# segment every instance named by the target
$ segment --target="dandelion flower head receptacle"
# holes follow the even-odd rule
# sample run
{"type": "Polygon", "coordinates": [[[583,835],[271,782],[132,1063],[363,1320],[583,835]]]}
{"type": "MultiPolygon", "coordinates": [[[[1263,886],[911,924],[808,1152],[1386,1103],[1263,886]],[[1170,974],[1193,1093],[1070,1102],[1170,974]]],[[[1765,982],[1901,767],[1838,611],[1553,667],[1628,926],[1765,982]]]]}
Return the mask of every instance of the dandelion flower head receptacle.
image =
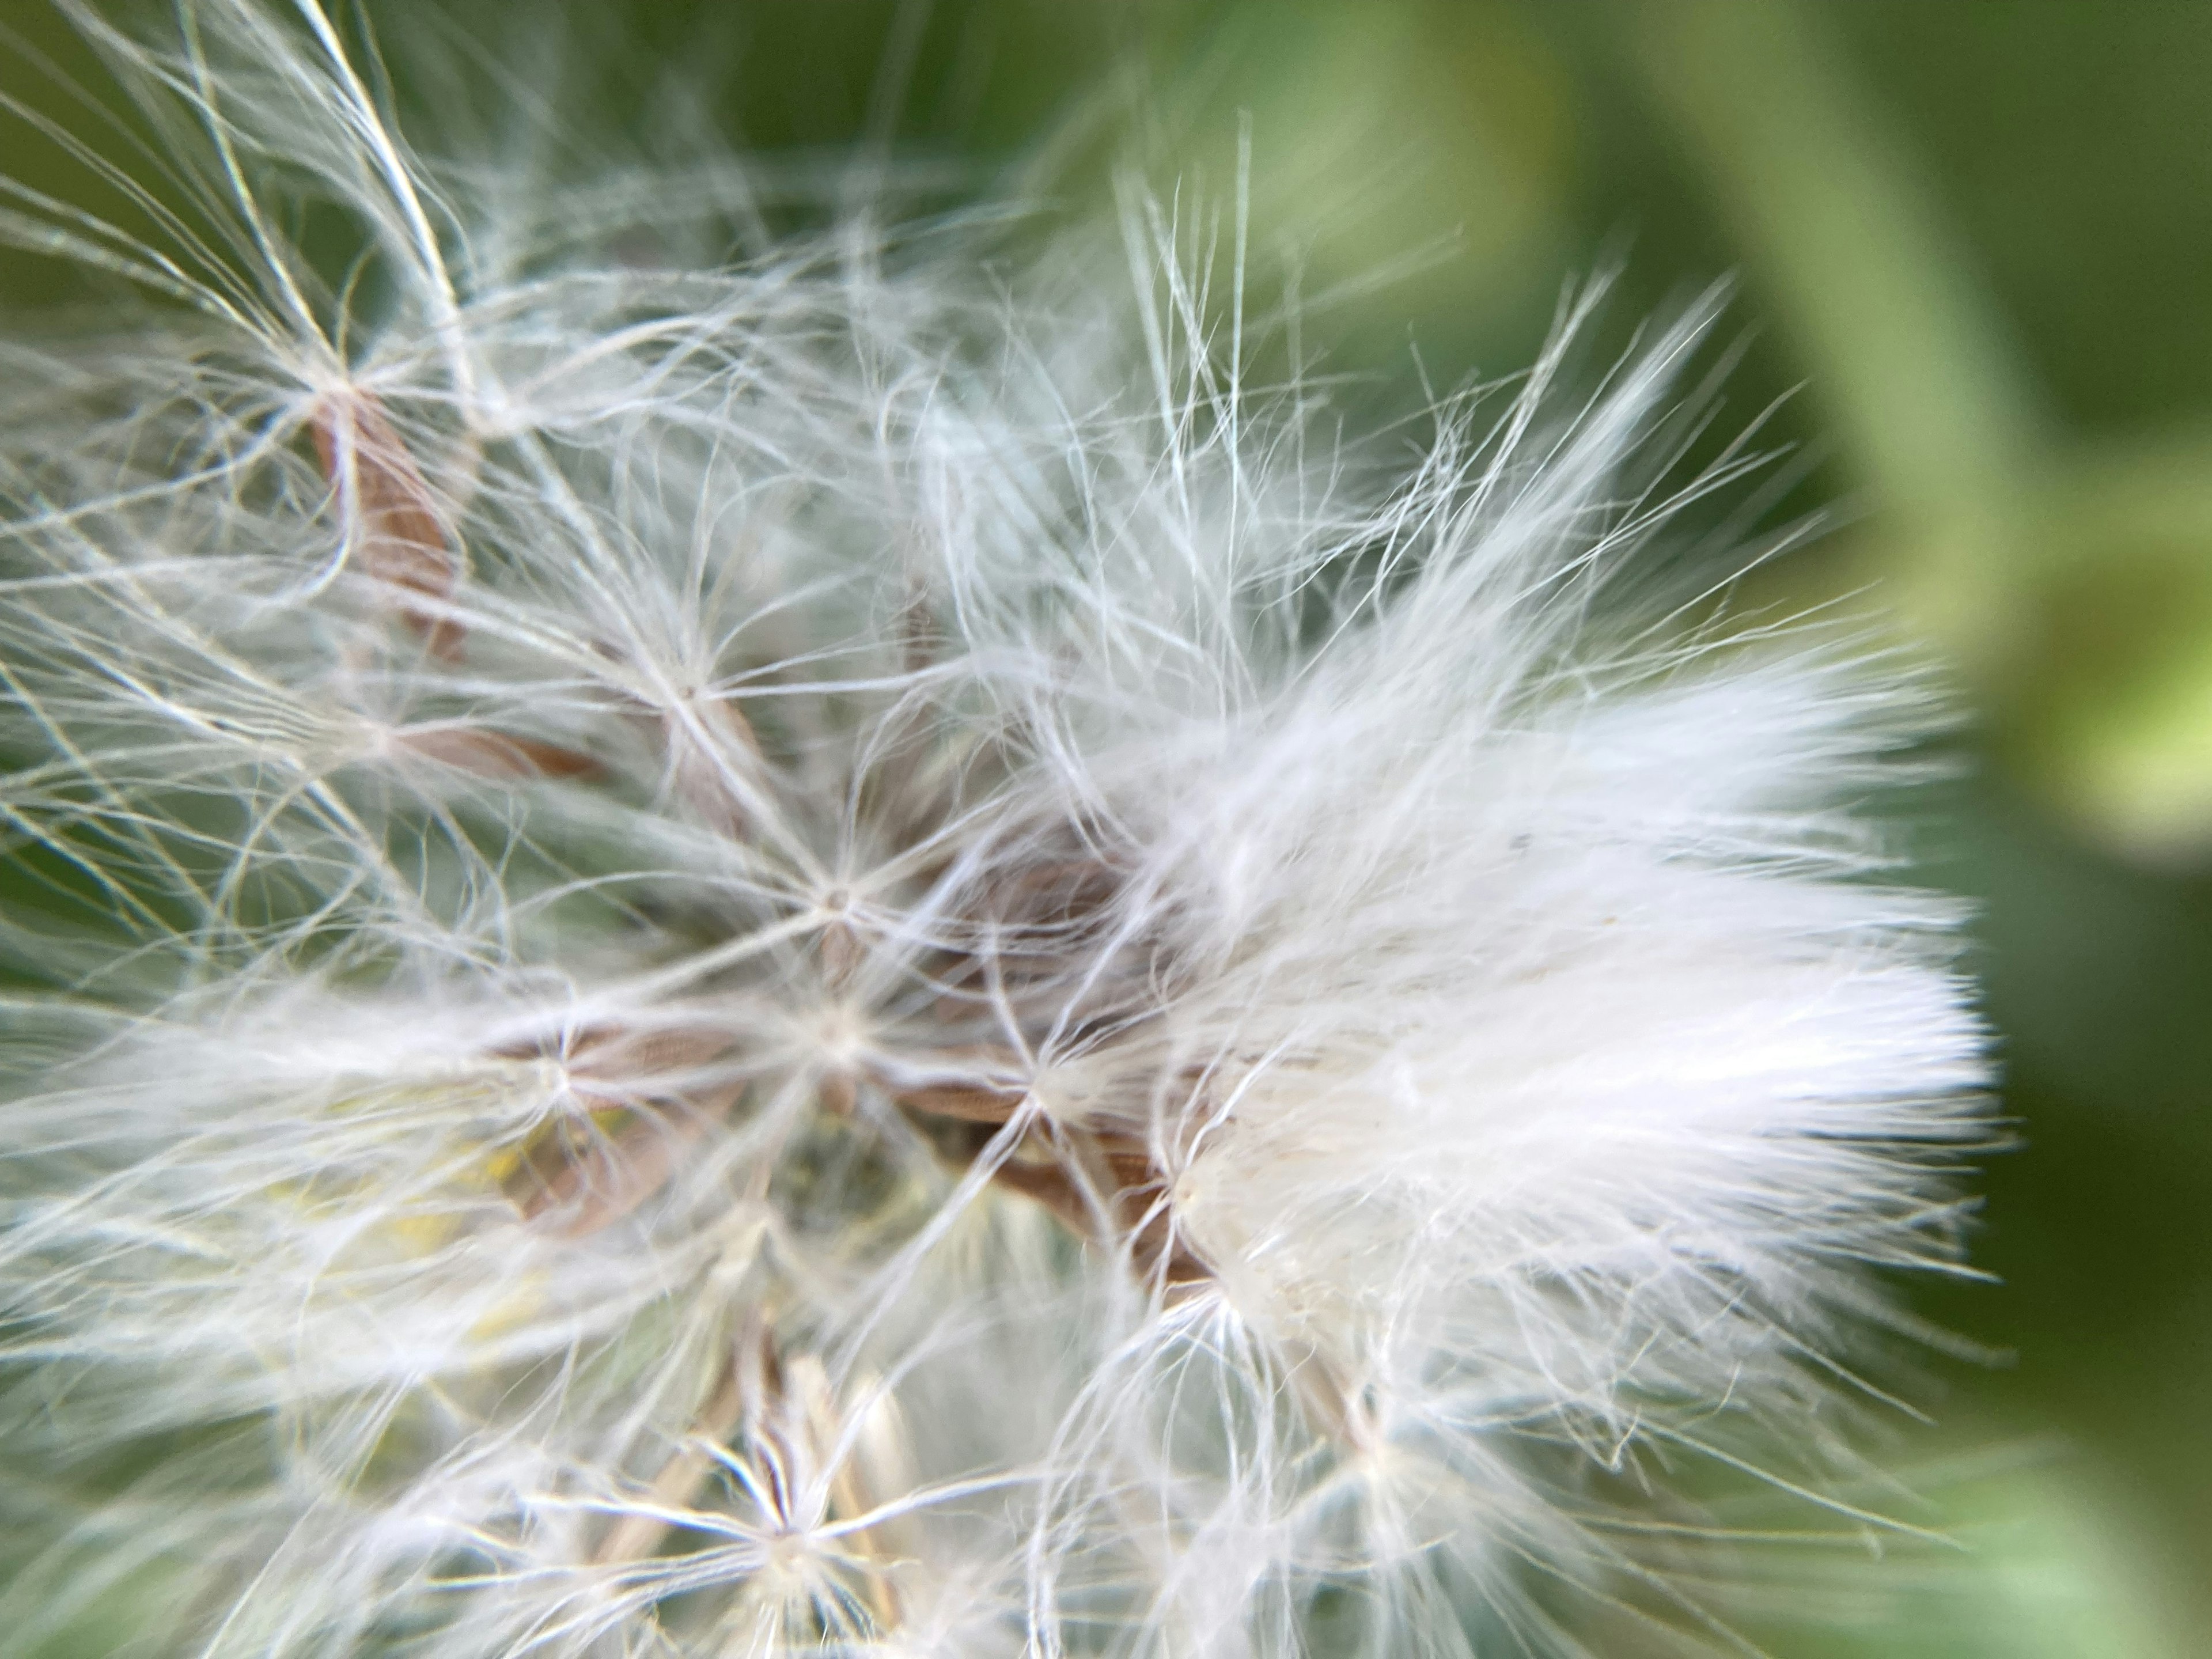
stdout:
{"type": "Polygon", "coordinates": [[[1832,630],[1728,634],[1625,580],[1686,489],[1657,485],[1711,305],[1654,331],[1607,375],[1566,371],[1584,297],[1529,374],[1437,404],[1422,444],[1346,438],[1310,380],[1254,370],[1284,318],[1251,297],[1240,222],[1124,190],[1120,222],[1045,246],[1000,213],[767,234],[735,162],[532,183],[534,163],[416,149],[367,40],[334,9],[186,0],[158,40],[74,14],[134,103],[9,118],[91,171],[90,207],[7,183],[0,233],[82,271],[90,325],[0,344],[0,659],[9,977],[0,1227],[4,1653],[110,1629],[118,1651],[220,1655],[1387,1655],[1583,1652],[1578,1607],[1635,1621],[1637,1652],[1727,1641],[1700,1516],[1720,1478],[1788,1493],[1849,1530],[1880,1523],[1844,1500],[1856,1368],[1898,1316],[1879,1270],[1958,1261],[1957,1162],[1983,1139],[1983,1061],[1942,901],[1903,889],[1856,815],[1930,722],[1925,690],[1832,630]]]}

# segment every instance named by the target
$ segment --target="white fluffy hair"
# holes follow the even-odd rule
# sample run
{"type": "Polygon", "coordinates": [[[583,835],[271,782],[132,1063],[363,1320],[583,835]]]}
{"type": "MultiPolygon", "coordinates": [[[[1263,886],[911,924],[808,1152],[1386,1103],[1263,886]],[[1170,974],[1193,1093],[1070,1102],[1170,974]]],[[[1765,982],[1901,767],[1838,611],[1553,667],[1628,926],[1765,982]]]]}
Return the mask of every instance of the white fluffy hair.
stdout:
{"type": "Polygon", "coordinates": [[[140,233],[8,184],[5,232],[161,296],[82,341],[10,345],[0,489],[11,909],[0,1368],[20,1563],[0,1649],[23,1652],[118,1603],[148,1651],[221,1655],[1447,1655],[1587,1651],[1595,1606],[1635,1650],[1728,1642],[1715,1474],[1791,1492],[1857,1529],[1883,1522],[1837,1494],[1869,1336],[1909,1330],[1875,1270],[1957,1264],[1959,1157],[1983,1141],[1981,1048],[1941,901],[1901,890],[1851,803],[1899,775],[1932,699],[1832,630],[1717,630],[1638,605],[1618,579],[1686,494],[1653,480],[1711,304],[1655,332],[1579,404],[1558,392],[1586,294],[1529,375],[1443,403],[1413,465],[1338,438],[1310,380],[1256,385],[1243,238],[1123,194],[1127,279],[1082,234],[1013,270],[1019,238],[970,216],[886,236],[861,215],[738,262],[642,263],[625,226],[681,218],[650,176],[534,195],[514,173],[426,161],[393,126],[369,59],[312,1],[186,0],[166,47],[77,18],[133,87],[162,195],[107,169],[140,233]],[[338,213],[362,241],[343,282],[321,278],[294,239],[338,213]]]}

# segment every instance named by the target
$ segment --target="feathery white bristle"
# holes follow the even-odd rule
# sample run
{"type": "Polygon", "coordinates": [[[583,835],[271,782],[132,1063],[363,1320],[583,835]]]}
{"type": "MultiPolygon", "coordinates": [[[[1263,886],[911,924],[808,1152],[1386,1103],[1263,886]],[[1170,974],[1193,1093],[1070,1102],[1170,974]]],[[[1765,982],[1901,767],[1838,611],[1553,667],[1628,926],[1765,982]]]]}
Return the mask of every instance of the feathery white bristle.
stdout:
{"type": "Polygon", "coordinates": [[[112,1593],[163,1651],[289,1655],[1575,1652],[1569,1586],[1697,1641],[1723,1628],[1668,1565],[1700,1459],[1824,1500],[1863,1332],[1889,1317],[1871,1270],[1956,1261],[1955,1160],[1982,1140],[1983,1058],[1940,901],[1886,884],[1879,842],[1849,810],[1930,722],[1925,691],[1832,638],[1694,638],[1638,610],[1618,582],[1670,509],[1645,465],[1712,305],[1656,333],[1579,408],[1560,389],[1588,295],[1517,388],[1449,401],[1409,471],[1326,434],[1310,386],[1270,390],[1246,372],[1267,327],[1176,251],[1184,227],[1125,191],[1131,295],[1080,234],[1016,280],[978,257],[1016,246],[979,221],[877,238],[858,222],[738,265],[659,270],[614,258],[625,223],[673,224],[668,201],[579,191],[568,223],[519,177],[430,163],[391,126],[356,51],[315,6],[192,0],[166,51],[80,15],[167,141],[143,239],[18,190],[0,230],[135,278],[162,303],[99,336],[18,352],[0,454],[9,830],[22,883],[51,886],[0,938],[34,989],[12,1000],[1,1299],[13,1527],[39,1549],[1,1602],[0,1651],[30,1650],[112,1593]],[[285,237],[310,197],[358,228],[365,299],[328,286],[285,237]]]}

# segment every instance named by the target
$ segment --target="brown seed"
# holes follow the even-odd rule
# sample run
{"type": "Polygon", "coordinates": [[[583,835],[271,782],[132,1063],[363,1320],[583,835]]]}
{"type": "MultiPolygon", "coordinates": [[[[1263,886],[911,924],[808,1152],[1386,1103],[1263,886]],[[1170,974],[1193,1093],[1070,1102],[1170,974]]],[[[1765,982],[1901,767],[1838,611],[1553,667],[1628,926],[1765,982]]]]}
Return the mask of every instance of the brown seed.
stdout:
{"type": "MultiPolygon", "coordinates": [[[[360,526],[354,552],[363,574],[402,590],[438,601],[451,598],[460,570],[433,495],[418,466],[370,392],[349,391],[328,395],[318,405],[311,421],[312,437],[324,476],[337,489],[342,507],[360,526]]],[[[401,601],[400,614],[441,659],[458,657],[465,631],[434,611],[401,601]]]]}
{"type": "Polygon", "coordinates": [[[392,735],[393,747],[483,777],[508,779],[594,777],[604,771],[598,762],[587,755],[543,741],[482,728],[440,726],[401,729],[392,735]]]}
{"type": "MultiPolygon", "coordinates": [[[[601,1026],[568,1038],[562,1052],[577,1100],[595,1117],[614,1115],[605,1133],[580,1139],[562,1123],[553,1124],[526,1149],[521,1166],[507,1184],[507,1194],[528,1220],[556,1215],[564,1235],[584,1237],[627,1216],[664,1187],[677,1170],[679,1158],[734,1110],[746,1090],[743,1083],[725,1083],[692,1091],[680,1075],[710,1063],[732,1046],[727,1033],[705,1028],[633,1032],[601,1026]]],[[[514,1046],[497,1051],[505,1058],[528,1059],[544,1050],[514,1046]]]]}
{"type": "Polygon", "coordinates": [[[891,1097],[902,1108],[931,1115],[989,1124],[1005,1124],[1026,1097],[1025,1091],[995,1088],[983,1085],[945,1084],[921,1085],[896,1091],[891,1097]]]}

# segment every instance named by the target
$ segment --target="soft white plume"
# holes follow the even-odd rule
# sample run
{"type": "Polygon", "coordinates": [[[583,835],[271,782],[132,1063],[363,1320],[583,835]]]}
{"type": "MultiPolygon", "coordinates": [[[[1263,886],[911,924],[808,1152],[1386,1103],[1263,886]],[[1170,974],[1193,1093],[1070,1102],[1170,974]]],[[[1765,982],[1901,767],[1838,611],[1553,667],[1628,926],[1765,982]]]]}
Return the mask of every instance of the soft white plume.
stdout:
{"type": "MultiPolygon", "coordinates": [[[[1864,1333],[1891,1318],[1871,1270],[1956,1261],[1956,1158],[1980,1140],[1983,1064],[1941,902],[1898,888],[1854,803],[1891,777],[1931,713],[1914,683],[1830,638],[1692,632],[1620,582],[1670,509],[1647,464],[1712,306],[1656,331],[1583,404],[1559,387],[1587,295],[1517,385],[1444,402],[1413,465],[1331,436],[1312,387],[1249,374],[1269,322],[1175,252],[1183,226],[1126,192],[1127,276],[1101,283],[1095,237],[994,273],[1019,238],[957,219],[887,238],[857,220],[733,264],[641,264],[626,232],[679,220],[652,183],[545,200],[519,175],[427,161],[391,125],[361,53],[320,11],[197,0],[167,52],[82,21],[140,94],[167,179],[137,238],[15,186],[0,230],[137,281],[164,305],[81,341],[13,348],[0,464],[13,960],[9,1054],[0,1278],[11,1522],[37,1552],[1,1605],[14,1652],[125,1591],[158,1650],[218,1654],[1401,1654],[1577,1650],[1572,1589],[1696,1640],[1720,1629],[1673,1567],[1700,1460],[1808,1494],[1846,1465],[1839,1413],[1864,1333]],[[286,238],[299,200],[335,206],[361,236],[357,291],[329,285],[286,238]]],[[[741,196],[743,172],[702,170],[701,224],[741,196]]]]}

